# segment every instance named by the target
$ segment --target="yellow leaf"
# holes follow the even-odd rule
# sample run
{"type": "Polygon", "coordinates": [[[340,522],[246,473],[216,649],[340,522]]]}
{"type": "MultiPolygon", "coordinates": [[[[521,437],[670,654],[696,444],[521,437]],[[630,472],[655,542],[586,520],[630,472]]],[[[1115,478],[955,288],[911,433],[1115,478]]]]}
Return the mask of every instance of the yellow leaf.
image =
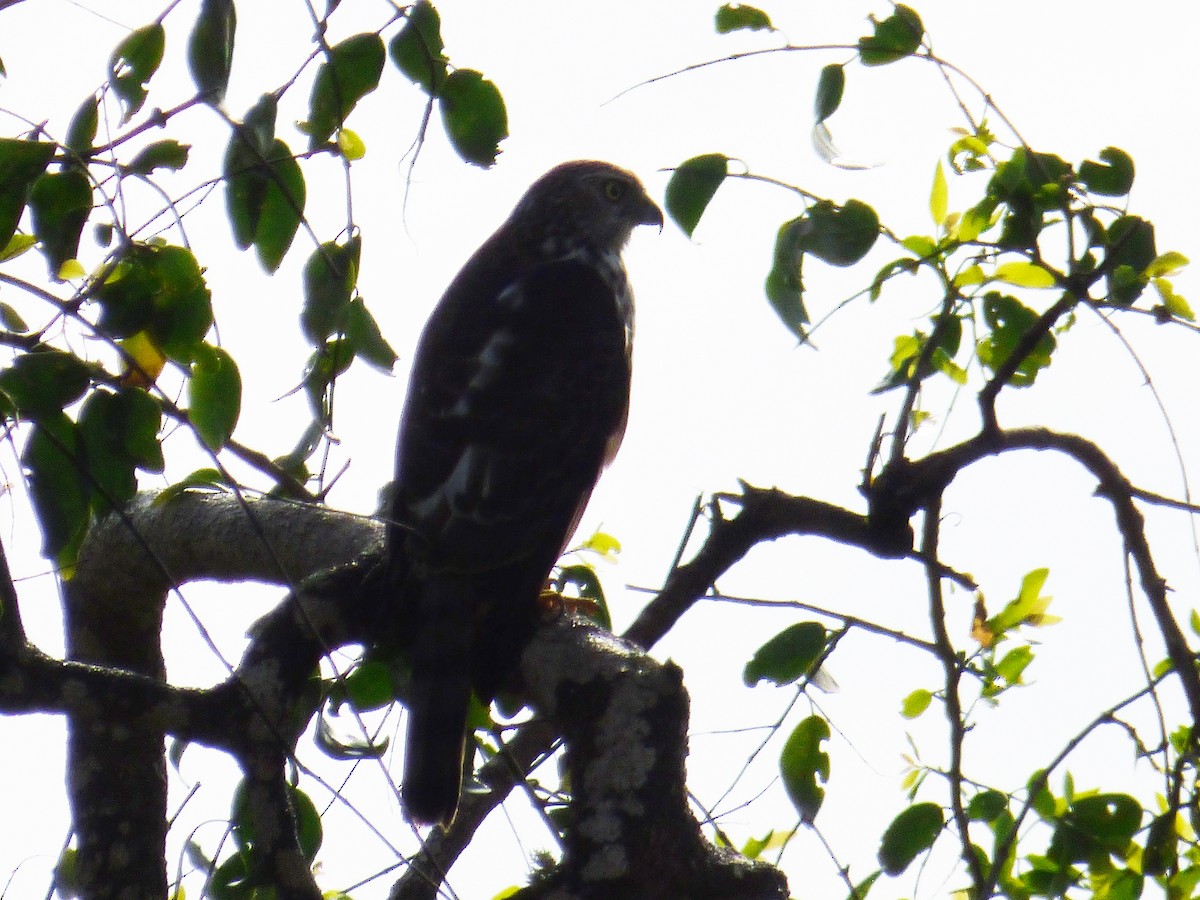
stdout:
{"type": "Polygon", "coordinates": [[[1185,299],[1174,292],[1172,283],[1163,277],[1155,277],[1151,282],[1161,298],[1164,307],[1175,317],[1188,321],[1194,321],[1194,313],[1185,299]]]}
{"type": "Polygon", "coordinates": [[[1045,268],[1035,263],[1024,261],[1013,261],[998,265],[993,272],[992,279],[1027,288],[1050,288],[1056,286],[1055,276],[1045,268]]]}
{"type": "Polygon", "coordinates": [[[930,211],[935,224],[941,226],[946,220],[948,201],[948,188],[946,178],[940,160],[936,166],[930,198],[930,211]]]}
{"type": "Polygon", "coordinates": [[[997,635],[987,626],[987,613],[982,593],[978,594],[975,603],[970,636],[984,648],[991,648],[997,635]]]}
{"type": "Polygon", "coordinates": [[[1189,263],[1189,259],[1182,254],[1175,251],[1169,251],[1160,255],[1147,266],[1143,273],[1145,278],[1152,278],[1170,274],[1184,267],[1189,263]]]}
{"type": "Polygon", "coordinates": [[[954,277],[953,282],[956,287],[960,287],[982,283],[987,279],[981,266],[976,264],[968,267],[960,272],[954,277]]]}
{"type": "Polygon", "coordinates": [[[86,272],[83,267],[77,259],[71,259],[65,261],[60,267],[58,274],[58,279],[64,281],[74,279],[82,278],[86,276],[86,272]]]}
{"type": "Polygon", "coordinates": [[[166,357],[145,331],[141,331],[125,339],[118,341],[118,345],[123,352],[121,380],[123,384],[147,389],[152,386],[164,368],[166,357]]]}
{"type": "Polygon", "coordinates": [[[4,248],[0,252],[0,262],[7,261],[21,255],[36,244],[36,238],[32,235],[15,233],[4,248]]]}
{"type": "Polygon", "coordinates": [[[582,545],[581,549],[594,553],[606,560],[614,562],[621,551],[621,545],[618,539],[611,535],[600,531],[595,531],[582,545]]]}
{"type": "Polygon", "coordinates": [[[357,133],[347,128],[341,128],[337,135],[337,145],[343,157],[349,161],[354,161],[362,158],[366,152],[365,144],[357,133]]]}

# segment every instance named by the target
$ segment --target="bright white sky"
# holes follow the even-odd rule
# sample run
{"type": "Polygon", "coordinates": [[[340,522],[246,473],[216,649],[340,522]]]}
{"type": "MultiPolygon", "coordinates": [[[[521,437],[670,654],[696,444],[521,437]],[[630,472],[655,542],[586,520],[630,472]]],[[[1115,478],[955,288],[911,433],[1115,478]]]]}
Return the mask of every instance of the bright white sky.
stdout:
{"type": "MultiPolygon", "coordinates": [[[[406,367],[417,330],[443,286],[534,177],[563,158],[602,157],[636,170],[660,199],[668,168],[695,154],[721,150],[753,168],[838,200],[859,196],[898,233],[929,233],[927,200],[933,168],[961,121],[934,68],[914,62],[873,70],[849,67],[846,102],[829,124],[846,157],[881,165],[863,173],[823,165],[810,145],[812,95],[820,66],[850,59],[847,51],[779,55],[715,67],[611,97],[639,82],[698,61],[777,44],[780,34],[715,35],[712,3],[654,0],[635,5],[446,1],[440,11],[451,61],[481,70],[506,93],[512,134],[495,171],[476,171],[453,160],[436,124],[414,175],[403,222],[405,162],[420,114],[420,96],[388,64],[383,90],[360,105],[353,122],[369,153],[354,169],[355,214],[365,233],[361,289],[406,367]]],[[[643,599],[618,587],[660,583],[697,492],[734,489],[738,478],[861,508],[855,488],[877,418],[897,401],[866,396],[884,373],[893,335],[909,332],[933,304],[918,282],[889,291],[875,307],[857,302],[817,333],[818,352],[797,349],[760,294],[776,227],[799,212],[791,197],[761,186],[726,185],[690,243],[675,228],[637,234],[626,257],[640,300],[634,407],[625,447],[593,499],[583,531],[602,525],[624,543],[623,561],[606,575],[618,628],[632,619],[643,599]]],[[[973,3],[926,0],[917,4],[937,52],[983,84],[1032,145],[1077,162],[1113,143],[1131,153],[1139,167],[1132,206],[1157,224],[1159,247],[1198,257],[1194,42],[1200,6],[1167,0],[973,3]]],[[[1038,683],[980,721],[971,745],[989,759],[975,774],[1013,788],[1099,710],[1137,687],[1120,556],[1107,509],[1089,496],[1093,486],[1057,459],[1028,458],[980,468],[948,495],[944,559],[978,577],[994,609],[1012,596],[1024,571],[1045,565],[1060,624],[1041,636],[1046,643],[1029,675],[1038,683]]],[[[857,880],[872,871],[875,837],[905,803],[899,788],[906,727],[928,761],[940,761],[941,717],[899,722],[901,698],[916,687],[937,688],[937,671],[882,641],[852,637],[830,663],[842,690],[818,700],[836,727],[830,793],[818,823],[857,880]]],[[[299,265],[309,251],[299,245],[277,278],[262,280],[253,259],[230,250],[216,194],[188,225],[215,294],[223,341],[245,367],[242,442],[281,454],[301,427],[302,398],[277,399],[295,385],[305,352],[294,317],[299,265]]],[[[1140,486],[1178,495],[1181,481],[1162,420],[1130,359],[1096,321],[1082,321],[1036,393],[1001,405],[1003,423],[1043,422],[1099,440],[1140,486]]],[[[739,672],[755,648],[795,616],[704,606],[655,651],[680,661],[693,696],[692,781],[701,801],[715,803],[762,733],[714,734],[770,724],[790,696],[782,689],[743,690],[739,672]]],[[[0,83],[0,108],[49,122],[58,135],[83,96],[101,81],[105,58],[125,32],[156,17],[163,3],[27,0],[0,15],[0,52],[10,77],[0,83]]],[[[728,593],[812,602],[925,634],[924,593],[916,565],[873,561],[822,542],[793,540],[760,550],[720,585],[728,593]]],[[[20,865],[7,897],[41,896],[68,823],[62,797],[61,728],[50,720],[9,720],[0,752],[9,827],[0,844],[0,879],[20,865]]],[[[353,371],[339,388],[337,467],[352,463],[330,502],[366,513],[391,472],[394,428],[405,380],[353,371]]],[[[241,3],[238,52],[227,107],[236,116],[295,71],[311,29],[304,6],[241,3]]],[[[1181,333],[1134,326],[1128,332],[1165,399],[1189,462],[1200,445],[1193,393],[1196,355],[1181,333]]],[[[462,897],[485,897],[523,877],[526,855],[546,839],[498,818],[452,880],[462,897]]],[[[787,39],[798,44],[852,43],[887,5],[857,2],[764,4],[787,39]]],[[[14,517],[2,537],[21,584],[30,631],[49,650],[60,646],[53,590],[24,519],[14,517]]],[[[387,853],[351,821],[330,819],[324,856],[329,887],[347,885],[382,865],[387,853]]],[[[184,757],[184,778],[203,785],[184,818],[210,850],[220,835],[228,769],[194,748],[184,757]]],[[[268,600],[258,592],[229,589],[187,593],[230,657],[239,656],[241,632],[268,600]]],[[[1184,520],[1162,516],[1152,522],[1166,573],[1184,610],[1192,605],[1198,570],[1184,520]]],[[[844,897],[834,866],[810,835],[801,835],[783,860],[797,896],[844,897]]],[[[168,611],[168,663],[178,681],[206,685],[223,674],[177,609],[168,611]]],[[[168,57],[150,100],[166,107],[189,95],[181,45],[197,3],[184,1],[168,20],[168,57]]],[[[779,785],[721,822],[735,842],[795,823],[779,785]]],[[[925,401],[938,423],[918,433],[913,453],[967,435],[977,423],[965,399],[947,416],[951,392],[942,388],[925,401]]],[[[397,843],[411,839],[377,770],[356,775],[354,801],[397,843]]],[[[869,280],[871,262],[846,274],[806,267],[810,310],[817,319],[869,280]]],[[[341,222],[341,170],[309,175],[311,217],[329,240],[341,222]]],[[[939,896],[956,886],[948,853],[913,880],[880,881],[871,896],[939,896]]],[[[1097,741],[1075,777],[1133,775],[1132,759],[1122,744],[1097,741]]],[[[200,109],[181,122],[218,148],[188,167],[216,173],[226,135],[214,117],[200,109]]],[[[380,22],[384,4],[344,3],[334,18],[333,41],[380,22]]],[[[734,794],[746,801],[770,784],[778,741],[734,794]]],[[[955,638],[966,644],[971,598],[959,593],[955,638]]],[[[1194,271],[1175,280],[1178,292],[1200,304],[1194,271]]],[[[967,205],[965,188],[951,183],[951,209],[967,205]]],[[[17,134],[23,126],[0,112],[0,134],[17,134]]],[[[355,897],[382,896],[386,877],[355,897]]],[[[189,457],[172,473],[178,477],[200,463],[189,457]]]]}

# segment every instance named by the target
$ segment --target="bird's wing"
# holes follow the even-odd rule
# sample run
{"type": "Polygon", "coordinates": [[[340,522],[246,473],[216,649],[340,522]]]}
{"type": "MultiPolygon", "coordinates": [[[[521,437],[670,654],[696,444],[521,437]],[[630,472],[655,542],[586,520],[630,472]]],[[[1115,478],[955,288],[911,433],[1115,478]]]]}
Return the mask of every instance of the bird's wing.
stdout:
{"type": "Polygon", "coordinates": [[[618,293],[627,289],[622,278],[617,287],[597,268],[577,259],[532,266],[524,275],[481,296],[474,282],[452,285],[427,327],[415,366],[401,431],[393,519],[401,526],[427,538],[430,567],[480,572],[533,553],[551,553],[545,564],[548,569],[567,538],[625,422],[629,389],[628,324],[620,311],[629,305],[618,293]]]}

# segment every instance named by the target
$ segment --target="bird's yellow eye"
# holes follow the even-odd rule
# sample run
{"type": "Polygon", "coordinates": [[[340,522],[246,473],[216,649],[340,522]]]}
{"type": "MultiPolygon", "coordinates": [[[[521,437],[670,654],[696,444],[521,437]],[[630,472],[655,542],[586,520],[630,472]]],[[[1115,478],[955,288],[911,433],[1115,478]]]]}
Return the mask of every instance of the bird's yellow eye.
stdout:
{"type": "Polygon", "coordinates": [[[607,199],[616,202],[622,198],[626,190],[626,183],[615,179],[610,179],[604,183],[604,193],[607,199]]]}

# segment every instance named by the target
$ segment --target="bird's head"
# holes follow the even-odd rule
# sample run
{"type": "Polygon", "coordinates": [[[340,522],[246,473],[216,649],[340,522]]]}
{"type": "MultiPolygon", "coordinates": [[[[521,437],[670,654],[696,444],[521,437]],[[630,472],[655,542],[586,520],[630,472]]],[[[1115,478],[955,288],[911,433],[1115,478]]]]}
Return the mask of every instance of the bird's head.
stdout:
{"type": "Polygon", "coordinates": [[[550,170],[531,186],[514,210],[512,223],[529,237],[545,245],[555,246],[560,252],[573,249],[570,245],[582,243],[591,249],[605,253],[619,253],[627,242],[634,228],[642,224],[663,226],[663,215],[658,206],[650,199],[640,181],[631,173],[606,162],[582,160],[563,163],[550,170]]]}

